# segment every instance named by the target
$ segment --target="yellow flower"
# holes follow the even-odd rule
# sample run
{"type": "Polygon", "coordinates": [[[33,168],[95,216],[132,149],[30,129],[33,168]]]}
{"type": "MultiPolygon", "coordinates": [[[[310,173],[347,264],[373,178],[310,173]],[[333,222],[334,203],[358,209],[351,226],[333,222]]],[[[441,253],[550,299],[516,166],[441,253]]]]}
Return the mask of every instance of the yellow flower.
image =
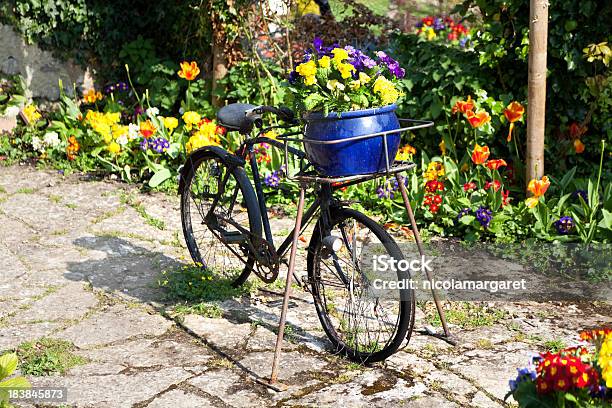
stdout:
{"type": "Polygon", "coordinates": [[[349,57],[348,53],[345,49],[339,48],[335,48],[332,50],[332,54],[334,55],[333,59],[336,64],[338,65],[340,64],[349,57]]]}
{"type": "Polygon", "coordinates": [[[358,81],[351,81],[349,85],[352,90],[357,90],[359,89],[361,85],[360,81],[356,80],[358,81]]]}
{"type": "Polygon", "coordinates": [[[314,60],[310,60],[310,61],[301,64],[296,67],[296,72],[300,75],[307,78],[309,77],[313,77],[316,75],[317,69],[314,60]]]}
{"type": "Polygon", "coordinates": [[[336,90],[343,91],[345,88],[344,84],[343,84],[337,80],[329,80],[326,85],[327,88],[333,91],[336,90]]]}
{"type": "Polygon", "coordinates": [[[22,110],[23,115],[26,117],[27,121],[31,124],[33,124],[39,120],[42,116],[37,110],[36,106],[32,104],[27,104],[22,110]]]}
{"type": "Polygon", "coordinates": [[[116,140],[118,138],[123,135],[127,135],[129,130],[128,126],[114,124],[114,125],[111,126],[112,138],[116,140]]]}
{"type": "Polygon", "coordinates": [[[426,30],[426,35],[428,40],[432,40],[436,38],[437,36],[436,32],[435,31],[432,27],[428,27],[426,30]]]}
{"type": "Polygon", "coordinates": [[[118,154],[121,150],[121,148],[119,144],[115,142],[111,142],[107,147],[108,151],[113,154],[118,154]]]}
{"type": "Polygon", "coordinates": [[[608,389],[612,388],[612,333],[608,333],[605,338],[599,351],[598,364],[601,369],[602,377],[605,381],[606,386],[608,389]]]}
{"type": "Polygon", "coordinates": [[[103,96],[102,95],[99,91],[97,93],[94,88],[92,88],[88,90],[83,94],[83,99],[86,103],[91,104],[92,104],[99,100],[102,100],[103,96]]]}
{"type": "Polygon", "coordinates": [[[164,117],[163,122],[166,129],[171,133],[178,125],[178,119],[177,119],[173,117],[164,117]]]}
{"type": "Polygon", "coordinates": [[[431,181],[432,180],[436,180],[441,177],[445,176],[445,169],[443,164],[439,162],[430,162],[428,165],[427,169],[424,173],[424,178],[431,181]]]}
{"type": "Polygon", "coordinates": [[[191,130],[193,126],[198,124],[197,123],[201,121],[201,116],[197,112],[191,111],[186,111],[182,116],[182,118],[185,122],[185,128],[189,131],[191,130]]]}
{"type": "Polygon", "coordinates": [[[399,149],[396,155],[395,161],[403,161],[410,160],[415,153],[416,153],[416,149],[412,146],[407,144],[406,145],[399,149]]]}
{"type": "Polygon", "coordinates": [[[263,135],[266,137],[273,140],[277,140],[277,138],[278,134],[273,130],[271,130],[267,132],[263,135]]]}
{"type": "Polygon", "coordinates": [[[319,60],[319,66],[322,68],[329,68],[331,63],[331,60],[329,56],[324,56],[320,59],[319,60]]]}
{"type": "Polygon", "coordinates": [[[371,78],[366,73],[362,72],[360,72],[359,75],[359,80],[362,85],[364,85],[370,82],[371,78]]]}
{"type": "Polygon", "coordinates": [[[102,136],[106,144],[124,134],[128,134],[129,128],[118,124],[121,118],[121,114],[118,112],[100,112],[88,110],[85,117],[85,123],[89,125],[92,129],[102,136]]]}
{"type": "Polygon", "coordinates": [[[207,131],[198,131],[191,137],[189,139],[185,146],[188,153],[203,147],[212,145],[213,146],[219,146],[219,139],[216,135],[212,135],[207,131]]]}
{"type": "Polygon", "coordinates": [[[373,91],[378,94],[383,104],[391,104],[397,101],[400,95],[393,83],[384,77],[380,76],[376,79],[374,84],[373,91]]]}
{"type": "Polygon", "coordinates": [[[304,84],[308,86],[313,85],[316,83],[316,77],[313,75],[309,76],[306,76],[304,79],[304,84]]]}
{"type": "Polygon", "coordinates": [[[351,77],[351,73],[355,71],[355,67],[352,65],[348,63],[340,63],[336,65],[343,79],[347,79],[351,77]]]}
{"type": "Polygon", "coordinates": [[[539,197],[528,197],[525,202],[528,208],[534,208],[539,202],[539,197]]]}

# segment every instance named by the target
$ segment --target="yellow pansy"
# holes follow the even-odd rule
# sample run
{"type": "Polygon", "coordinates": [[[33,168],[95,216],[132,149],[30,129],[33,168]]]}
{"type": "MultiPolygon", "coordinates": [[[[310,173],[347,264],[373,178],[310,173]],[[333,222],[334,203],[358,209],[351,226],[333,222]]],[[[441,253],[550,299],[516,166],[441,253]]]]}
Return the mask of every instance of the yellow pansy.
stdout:
{"type": "Polygon", "coordinates": [[[339,48],[335,48],[332,50],[332,54],[334,55],[333,59],[336,64],[340,64],[349,57],[348,53],[345,49],[339,48]]]}
{"type": "Polygon", "coordinates": [[[329,56],[324,56],[320,59],[319,60],[319,66],[322,68],[329,68],[331,63],[331,60],[329,56]]]}
{"type": "Polygon", "coordinates": [[[23,115],[25,116],[30,124],[33,124],[39,120],[42,116],[37,110],[36,106],[32,104],[27,104],[22,110],[23,115]]]}
{"type": "Polygon", "coordinates": [[[356,80],[358,81],[351,81],[349,85],[349,87],[353,90],[357,90],[359,89],[361,85],[360,81],[356,80]]]}
{"type": "Polygon", "coordinates": [[[306,78],[315,76],[317,71],[317,70],[315,62],[312,60],[309,61],[301,64],[296,67],[296,72],[300,75],[306,78]]]}
{"type": "Polygon", "coordinates": [[[364,72],[360,72],[359,75],[359,82],[363,85],[364,85],[370,82],[371,78],[365,73],[364,72]]]}
{"type": "Polygon", "coordinates": [[[107,148],[110,153],[114,154],[118,154],[121,150],[121,148],[119,144],[115,142],[111,142],[108,146],[107,148]]]}
{"type": "Polygon", "coordinates": [[[129,130],[128,126],[120,125],[113,124],[111,127],[111,131],[113,139],[116,139],[123,135],[127,135],[129,131],[129,130]]]}
{"type": "Polygon", "coordinates": [[[345,89],[345,88],[344,84],[343,84],[337,80],[329,80],[326,85],[327,88],[333,91],[335,90],[339,90],[341,91],[345,89]]]}
{"type": "Polygon", "coordinates": [[[189,132],[192,128],[192,127],[200,122],[201,118],[200,114],[196,112],[192,111],[186,111],[182,116],[182,117],[185,122],[185,127],[189,132]]]}
{"type": "Polygon", "coordinates": [[[313,75],[309,76],[306,76],[304,79],[304,84],[308,86],[313,85],[316,83],[316,77],[313,75]]]}
{"type": "Polygon", "coordinates": [[[355,71],[355,67],[352,65],[348,63],[341,63],[337,65],[337,67],[343,79],[347,79],[351,77],[351,73],[355,71]]]}
{"type": "Polygon", "coordinates": [[[400,95],[393,83],[384,77],[380,76],[375,80],[373,91],[378,94],[383,104],[390,104],[396,102],[400,95]]]}
{"type": "Polygon", "coordinates": [[[171,133],[178,125],[178,119],[177,119],[173,117],[164,117],[163,121],[164,125],[165,128],[171,133]]]}

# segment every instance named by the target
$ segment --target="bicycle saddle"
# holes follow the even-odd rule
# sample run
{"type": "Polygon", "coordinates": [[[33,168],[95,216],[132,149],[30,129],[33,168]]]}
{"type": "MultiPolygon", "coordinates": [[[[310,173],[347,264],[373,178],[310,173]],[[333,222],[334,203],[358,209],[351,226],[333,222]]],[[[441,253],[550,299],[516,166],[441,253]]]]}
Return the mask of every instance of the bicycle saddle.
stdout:
{"type": "Polygon", "coordinates": [[[247,133],[252,129],[253,123],[253,118],[246,116],[247,112],[257,107],[254,105],[242,103],[233,103],[221,108],[217,113],[217,118],[220,124],[221,125],[229,129],[238,130],[243,133],[247,133]]]}

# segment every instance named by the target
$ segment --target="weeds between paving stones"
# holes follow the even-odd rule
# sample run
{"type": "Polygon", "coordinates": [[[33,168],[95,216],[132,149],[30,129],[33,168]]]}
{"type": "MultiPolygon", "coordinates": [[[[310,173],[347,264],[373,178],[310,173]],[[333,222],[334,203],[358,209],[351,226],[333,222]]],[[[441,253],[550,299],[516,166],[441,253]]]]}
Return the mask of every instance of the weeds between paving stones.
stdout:
{"type": "MultiPolygon", "coordinates": [[[[468,329],[486,326],[490,326],[502,320],[507,314],[507,312],[480,304],[476,302],[449,302],[450,307],[445,310],[447,322],[451,324],[457,325],[464,329],[468,329]]],[[[428,302],[425,309],[426,321],[435,326],[440,326],[441,324],[439,317],[433,305],[428,302]]]]}
{"type": "Polygon", "coordinates": [[[48,338],[42,338],[37,340],[23,343],[18,346],[17,353],[21,362],[21,373],[28,375],[39,376],[50,375],[56,373],[63,374],[71,368],[78,365],[87,364],[86,359],[73,353],[75,346],[70,342],[63,340],[48,338]]]}

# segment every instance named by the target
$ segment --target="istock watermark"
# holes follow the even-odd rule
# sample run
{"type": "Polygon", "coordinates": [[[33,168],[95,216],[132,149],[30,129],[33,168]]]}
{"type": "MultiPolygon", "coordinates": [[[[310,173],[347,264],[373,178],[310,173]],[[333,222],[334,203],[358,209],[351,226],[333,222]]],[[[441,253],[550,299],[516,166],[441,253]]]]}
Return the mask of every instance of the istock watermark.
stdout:
{"type": "Polygon", "coordinates": [[[419,272],[433,271],[431,264],[433,260],[432,258],[427,259],[423,254],[419,259],[396,259],[387,255],[373,255],[373,270],[379,272],[384,272],[388,270],[396,270],[408,272],[410,271],[419,272]]]}

